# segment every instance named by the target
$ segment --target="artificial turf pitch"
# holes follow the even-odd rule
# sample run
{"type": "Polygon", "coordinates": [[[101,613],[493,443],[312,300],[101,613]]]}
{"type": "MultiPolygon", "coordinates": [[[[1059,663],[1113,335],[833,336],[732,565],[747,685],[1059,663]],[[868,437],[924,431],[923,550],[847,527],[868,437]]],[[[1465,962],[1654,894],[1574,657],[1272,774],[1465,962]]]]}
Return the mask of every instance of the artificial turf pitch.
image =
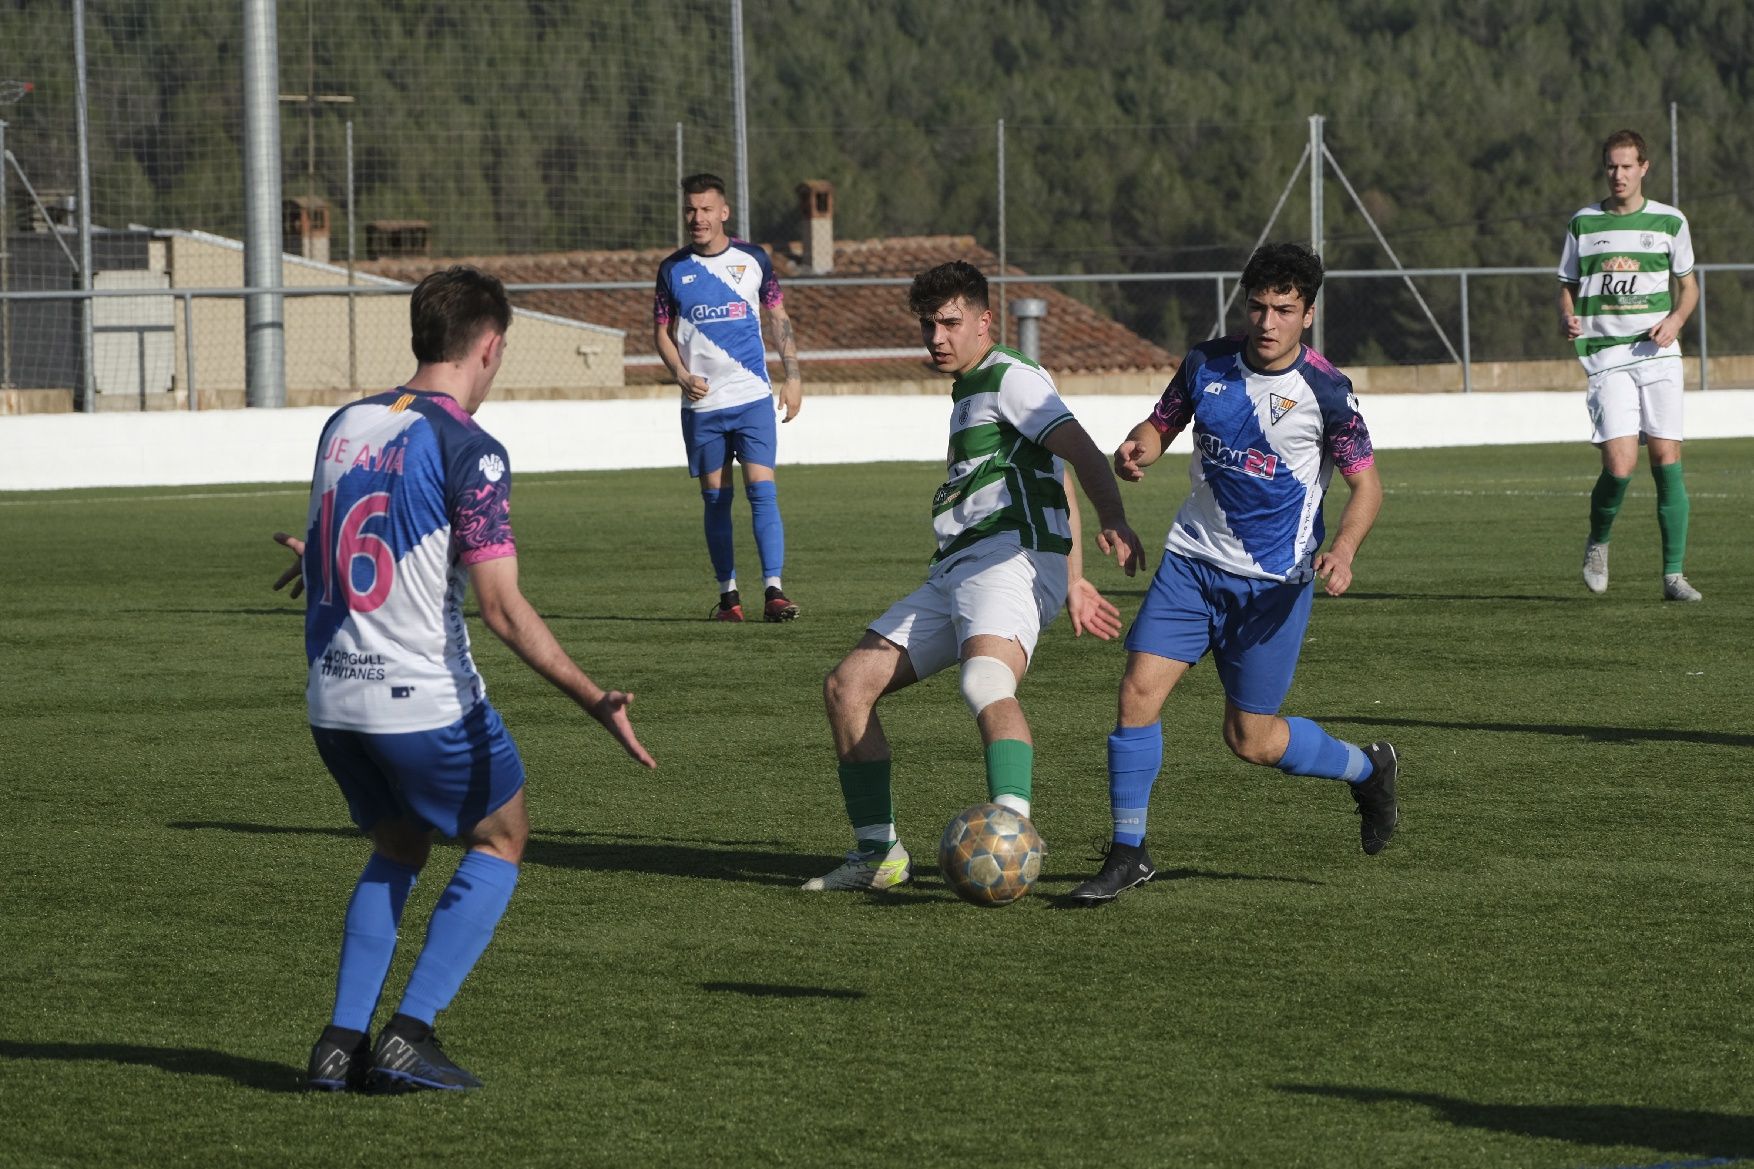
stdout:
{"type": "MultiPolygon", "coordinates": [[[[9,804],[0,868],[0,1165],[1044,1165],[1577,1167],[1723,1163],[1754,1155],[1749,1013],[1754,623],[1746,517],[1754,506],[1754,441],[1688,443],[1697,607],[1661,603],[1652,485],[1641,469],[1614,534],[1612,591],[1594,598],[1577,579],[1594,455],[1583,446],[1383,452],[1387,504],[1346,598],[1320,597],[1287,709],[1357,742],[1391,738],[1403,755],[1403,830],[1384,855],[1366,859],[1344,789],[1236,762],[1219,741],[1222,696],[1209,664],[1192,671],[1165,711],[1166,765],[1150,813],[1160,879],[1095,912],[1060,907],[1108,830],[1103,751],[1124,651],[1053,625],[1021,694],[1037,738],[1036,820],[1051,850],[1036,893],[1003,911],[964,906],[938,880],[932,857],[941,825],[985,794],[977,738],[952,680],[940,678],[885,700],[901,829],[919,864],[916,883],[893,897],[800,893],[849,844],[819,694],[820,679],[874,616],[918,582],[930,544],[925,509],[941,470],[921,464],[786,468],[780,482],[789,543],[786,583],[804,615],[791,625],[715,625],[695,489],[678,471],[519,476],[513,508],[524,589],[589,673],[637,695],[633,721],[661,768],[646,773],[476,624],[476,656],[528,764],[534,831],[520,887],[496,940],[440,1025],[450,1053],[488,1083],[470,1096],[316,1097],[298,1092],[307,1047],[327,1017],[341,912],[366,853],[312,747],[303,717],[300,606],[267,588],[285,560],[268,533],[303,523],[302,486],[114,490],[0,495],[1,765],[9,804]]],[[[1152,558],[1185,485],[1185,458],[1170,457],[1126,497],[1152,558]]],[[[456,853],[442,846],[411,900],[387,1013],[456,853]]],[[[1091,576],[1130,616],[1145,588],[1091,556],[1091,576]]],[[[742,502],[736,514],[745,582],[757,582],[742,502]]]]}

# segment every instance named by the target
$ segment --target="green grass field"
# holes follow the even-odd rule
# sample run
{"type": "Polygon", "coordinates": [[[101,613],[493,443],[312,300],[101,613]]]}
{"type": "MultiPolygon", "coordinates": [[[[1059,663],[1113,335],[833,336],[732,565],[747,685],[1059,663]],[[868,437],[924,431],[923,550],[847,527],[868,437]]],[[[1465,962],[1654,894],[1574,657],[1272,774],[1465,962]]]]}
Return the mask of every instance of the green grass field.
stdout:
{"type": "MultiPolygon", "coordinates": [[[[897,896],[802,895],[794,886],[833,865],[848,841],[819,694],[820,679],[876,613],[919,581],[929,541],[924,509],[940,473],[926,464],[787,468],[788,586],[806,613],[789,626],[706,624],[711,595],[694,489],[679,471],[521,476],[514,499],[525,591],[595,678],[636,691],[635,723],[661,768],[647,774],[477,625],[476,655],[528,764],[535,831],[519,892],[489,952],[440,1024],[450,1051],[489,1085],[468,1097],[316,1098],[298,1092],[307,1047],[327,1018],[342,908],[365,855],[304,726],[300,607],[267,587],[285,560],[268,533],[303,522],[302,486],[0,494],[1,755],[10,815],[0,856],[0,1165],[861,1165],[1586,1167],[1721,1164],[1754,1156],[1750,966],[1754,606],[1746,517],[1754,507],[1754,440],[1690,442],[1695,607],[1662,604],[1652,488],[1641,470],[1615,533],[1612,591],[1592,598],[1577,578],[1594,456],[1585,445],[1383,453],[1388,502],[1347,598],[1320,598],[1288,708],[1356,741],[1390,737],[1403,753],[1403,832],[1384,855],[1366,859],[1342,788],[1237,763],[1220,743],[1222,696],[1209,665],[1193,671],[1166,711],[1167,763],[1153,800],[1151,843],[1164,877],[1097,912],[1059,908],[1108,830],[1103,751],[1124,651],[1053,626],[1021,695],[1038,739],[1036,820],[1051,848],[1037,894],[1003,911],[961,905],[930,860],[943,822],[984,795],[978,740],[951,678],[886,699],[900,825],[923,871],[897,896]]],[[[1154,550],[1185,487],[1185,459],[1170,458],[1127,496],[1133,521],[1154,550]]],[[[391,1004],[456,852],[442,847],[412,899],[391,1004]]],[[[1091,573],[1130,617],[1145,585],[1096,563],[1091,573]]],[[[754,578],[745,504],[738,502],[739,547],[754,578]]]]}

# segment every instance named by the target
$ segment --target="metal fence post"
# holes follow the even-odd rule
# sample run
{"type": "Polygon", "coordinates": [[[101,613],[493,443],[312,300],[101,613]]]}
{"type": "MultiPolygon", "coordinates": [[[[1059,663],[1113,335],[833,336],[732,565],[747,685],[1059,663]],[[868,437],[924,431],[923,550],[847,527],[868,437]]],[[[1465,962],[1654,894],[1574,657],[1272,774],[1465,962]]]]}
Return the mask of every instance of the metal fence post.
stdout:
{"type": "Polygon", "coordinates": [[[1698,310],[1699,361],[1700,365],[1700,388],[1702,392],[1709,389],[1708,359],[1708,334],[1706,322],[1706,272],[1699,268],[1698,273],[1699,297],[1698,310]]]}
{"type": "Polygon", "coordinates": [[[195,412],[199,409],[195,378],[194,318],[192,312],[193,295],[182,295],[184,310],[186,385],[188,400],[188,409],[195,412]]]}
{"type": "Polygon", "coordinates": [[[1460,292],[1460,323],[1461,341],[1462,387],[1464,393],[1472,393],[1470,332],[1469,315],[1469,294],[1468,275],[1465,271],[1459,274],[1460,292]]]}

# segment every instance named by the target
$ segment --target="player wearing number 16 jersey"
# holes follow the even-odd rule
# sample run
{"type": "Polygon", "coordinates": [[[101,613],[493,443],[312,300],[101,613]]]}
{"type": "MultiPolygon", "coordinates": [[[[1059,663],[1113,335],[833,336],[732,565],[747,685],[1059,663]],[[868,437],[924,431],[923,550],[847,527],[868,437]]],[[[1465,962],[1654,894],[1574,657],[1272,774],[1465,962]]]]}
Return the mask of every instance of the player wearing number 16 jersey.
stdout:
{"type": "Polygon", "coordinates": [[[405,387],[345,406],[328,421],[319,440],[306,537],[275,536],[301,559],[275,586],[297,579],[307,595],[308,714],[318,751],[346,798],[352,818],[375,845],[346,911],[334,1010],[309,1059],[308,1082],[313,1089],[336,1091],[370,1085],[454,1090],[479,1087],[479,1081],[444,1055],[431,1029],[488,944],[512,895],[528,831],[523,764],[471,661],[463,604],[466,585],[473,585],[484,623],[530,666],[598,720],[636,761],[655,767],[627,720],[631,695],[599,687],[572,662],[518,588],[516,548],[509,517],[511,471],[505,449],[474,421],[503,360],[511,311],[501,282],[474,269],[455,267],[422,280],[411,298],[413,349],[420,365],[405,387]],[[467,849],[436,907],[398,1009],[373,1045],[368,1034],[394,953],[404,903],[428,856],[434,832],[461,839],[467,849]]]}

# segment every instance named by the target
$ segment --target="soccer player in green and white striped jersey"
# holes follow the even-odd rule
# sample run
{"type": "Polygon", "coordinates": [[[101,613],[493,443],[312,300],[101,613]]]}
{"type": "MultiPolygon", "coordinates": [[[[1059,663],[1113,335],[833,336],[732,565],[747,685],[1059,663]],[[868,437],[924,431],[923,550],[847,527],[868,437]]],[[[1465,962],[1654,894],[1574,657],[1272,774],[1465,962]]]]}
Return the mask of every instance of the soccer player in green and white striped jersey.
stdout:
{"type": "Polygon", "coordinates": [[[1026,356],[993,343],[986,280],[975,266],[956,260],[916,276],[908,298],[935,368],[953,376],[948,473],[931,504],[936,546],[924,584],[879,617],[825,681],[825,701],[839,766],[840,785],[856,843],[840,867],[803,885],[808,890],[883,890],[909,880],[911,858],[897,836],[891,791],[891,751],[875,709],[881,697],[960,662],[961,692],[976,720],[984,744],[989,799],[1028,818],[1032,793],[1033,742],[1016,693],[1044,625],[1065,605],[1077,634],[1087,630],[1105,640],[1120,633],[1119,612],[1083,579],[1077,507],[1063,479],[1062,463],[1070,465],[1098,514],[1098,546],[1132,576],[1144,560],[1143,546],[1128,522],[1109,462],[1064,404],[1050,376],[1026,356]]]}
{"type": "Polygon", "coordinates": [[[1589,591],[1601,593],[1607,589],[1610,530],[1637,462],[1639,441],[1646,443],[1656,491],[1663,560],[1663,596],[1668,600],[1695,602],[1703,599],[1682,574],[1690,509],[1681,464],[1683,387],[1678,334],[1699,301],[1689,224],[1680,209],[1645,198],[1641,187],[1649,165],[1643,138],[1631,129],[1611,134],[1601,149],[1609,196],[1577,212],[1570,221],[1558,270],[1561,336],[1572,342],[1589,379],[1586,402],[1603,469],[1591,494],[1590,527],[1582,574],[1589,591]]]}

